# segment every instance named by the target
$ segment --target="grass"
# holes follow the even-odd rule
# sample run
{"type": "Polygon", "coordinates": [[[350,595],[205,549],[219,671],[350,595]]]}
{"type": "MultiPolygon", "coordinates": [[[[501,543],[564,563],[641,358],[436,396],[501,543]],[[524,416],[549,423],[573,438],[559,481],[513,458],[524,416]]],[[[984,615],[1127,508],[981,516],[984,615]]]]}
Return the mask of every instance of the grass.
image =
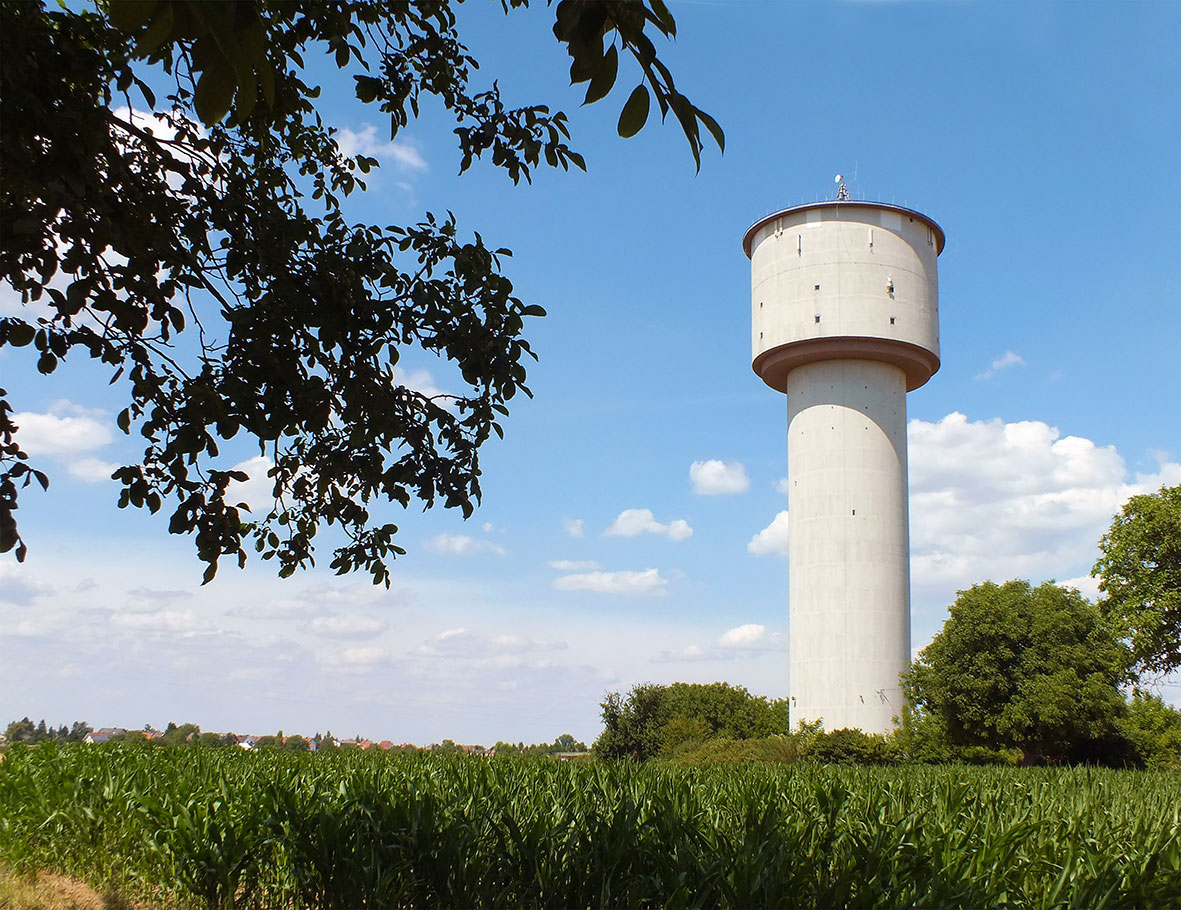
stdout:
{"type": "Polygon", "coordinates": [[[156,906],[163,901],[210,907],[749,907],[1166,907],[1181,893],[1181,779],[1168,773],[1075,769],[778,765],[682,767],[387,755],[355,752],[319,755],[229,750],[41,746],[13,751],[0,768],[0,859],[19,871],[50,870],[156,906]]]}

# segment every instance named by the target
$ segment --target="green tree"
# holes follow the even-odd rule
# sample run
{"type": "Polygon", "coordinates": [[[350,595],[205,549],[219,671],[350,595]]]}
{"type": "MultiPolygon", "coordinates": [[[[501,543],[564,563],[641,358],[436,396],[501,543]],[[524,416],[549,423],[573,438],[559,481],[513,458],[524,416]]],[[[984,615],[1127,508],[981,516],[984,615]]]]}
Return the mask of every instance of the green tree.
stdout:
{"type": "Polygon", "coordinates": [[[1126,715],[1119,723],[1120,732],[1131,744],[1141,762],[1148,767],[1181,770],[1181,711],[1167,704],[1158,696],[1141,691],[1134,691],[1131,697],[1126,715]]]}
{"type": "Polygon", "coordinates": [[[1104,596],[1099,603],[1100,608],[1130,645],[1133,661],[1131,677],[1138,678],[1144,671],[1166,673],[1181,667],[1181,486],[1163,487],[1156,493],[1134,496],[1124,506],[1100,542],[1101,555],[1091,572],[1100,579],[1099,587],[1104,596]]]}
{"type": "MultiPolygon", "coordinates": [[[[0,275],[27,301],[48,305],[51,319],[0,319],[0,345],[33,346],[38,370],[49,374],[67,357],[83,353],[107,366],[130,398],[116,423],[147,441],[141,462],[117,468],[121,507],[172,508],[169,532],[192,535],[208,582],[224,555],[244,564],[250,544],[285,576],[313,562],[313,537],[324,524],[337,524],[345,535],[330,564],[339,574],[362,569],[387,586],[397,526],[372,514],[379,504],[439,503],[469,515],[480,498],[478,450],[499,426],[515,393],[527,393],[525,362],[534,355],[523,333],[526,318],[545,315],[542,307],[520,301],[500,264],[510,251],[486,244],[478,232],[464,240],[454,217],[427,213],[417,224],[386,227],[348,222],[341,203],[379,162],[366,156],[345,157],[314,103],[321,89],[309,83],[303,60],[330,54],[361,100],[389,116],[392,139],[431,102],[455,116],[461,172],[483,158],[518,182],[538,167],[585,167],[570,145],[566,115],[539,104],[510,108],[496,84],[473,85],[477,65],[458,34],[452,0],[284,0],[99,2],[96,9],[7,0],[0,5],[0,173],[0,275]],[[392,370],[403,352],[417,349],[456,363],[467,387],[461,395],[431,397],[397,383],[392,370]],[[272,499],[247,511],[227,491],[246,476],[232,469],[220,446],[240,434],[271,460],[272,499]]],[[[652,98],[678,121],[699,167],[703,127],[722,145],[719,126],[679,92],[649,36],[674,37],[677,27],[663,0],[564,0],[556,5],[554,34],[572,58],[570,77],[593,103],[611,92],[622,56],[636,61],[640,79],[622,108],[617,132],[630,137],[644,125],[652,98]]],[[[21,449],[7,396],[0,390],[0,550],[27,554],[14,517],[19,488],[50,482],[21,449]]],[[[501,0],[506,15],[528,0],[501,0]]]]}
{"type": "Polygon", "coordinates": [[[9,741],[13,743],[21,742],[28,743],[32,743],[36,741],[36,729],[35,725],[27,715],[23,719],[11,722],[6,729],[6,735],[9,741]]]}
{"type": "Polygon", "coordinates": [[[195,724],[187,723],[178,725],[170,721],[160,741],[161,746],[181,746],[196,742],[201,733],[200,727],[195,724]]]}
{"type": "Polygon", "coordinates": [[[1015,580],[998,586],[990,581],[960,592],[940,633],[920,654],[904,680],[912,711],[932,716],[954,746],[1020,749],[1025,764],[1105,758],[1119,739],[1116,724],[1126,708],[1119,686],[1126,668],[1127,653],[1093,605],[1078,593],[1047,582],[1033,589],[1027,581],[1015,580]]]}
{"type": "Polygon", "coordinates": [[[310,748],[308,740],[300,735],[296,734],[287,737],[282,746],[283,750],[299,752],[307,752],[310,748]]]}
{"type": "Polygon", "coordinates": [[[600,757],[644,760],[669,753],[687,743],[719,739],[744,740],[789,732],[786,704],[751,695],[746,689],[723,682],[709,684],[676,683],[669,685],[645,684],[636,686],[625,696],[610,692],[601,704],[604,729],[594,744],[594,750],[600,757]]]}
{"type": "Polygon", "coordinates": [[[572,734],[564,733],[557,737],[551,747],[552,753],[562,753],[585,752],[588,750],[585,743],[576,740],[572,734]]]}

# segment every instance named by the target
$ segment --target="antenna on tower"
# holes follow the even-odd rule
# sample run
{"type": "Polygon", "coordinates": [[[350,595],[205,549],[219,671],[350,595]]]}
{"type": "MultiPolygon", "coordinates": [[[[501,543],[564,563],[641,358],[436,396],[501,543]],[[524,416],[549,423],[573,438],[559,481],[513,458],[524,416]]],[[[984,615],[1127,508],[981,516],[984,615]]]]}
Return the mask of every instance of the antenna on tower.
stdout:
{"type": "Polygon", "coordinates": [[[838,186],[837,201],[848,201],[850,197],[847,189],[843,175],[838,173],[835,177],[834,181],[838,186]]]}

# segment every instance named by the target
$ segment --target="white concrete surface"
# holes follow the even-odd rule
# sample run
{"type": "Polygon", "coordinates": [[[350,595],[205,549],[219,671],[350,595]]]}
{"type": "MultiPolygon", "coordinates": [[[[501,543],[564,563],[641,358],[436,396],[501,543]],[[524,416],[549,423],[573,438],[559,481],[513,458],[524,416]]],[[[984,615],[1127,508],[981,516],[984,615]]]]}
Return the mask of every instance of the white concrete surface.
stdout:
{"type": "Polygon", "coordinates": [[[862,202],[832,202],[796,207],[764,218],[747,232],[743,244],[752,261],[752,349],[754,369],[768,385],[788,395],[789,571],[789,685],[792,721],[823,719],[826,730],[855,726],[868,732],[888,732],[903,703],[898,679],[910,656],[909,559],[905,393],[924,384],[939,367],[937,256],[945,244],[942,229],[923,214],[895,206],[862,202]]]}
{"type": "Polygon", "coordinates": [[[792,721],[824,719],[825,728],[856,727],[871,733],[889,731],[902,703],[898,677],[909,659],[910,641],[905,375],[898,367],[877,361],[833,360],[807,364],[792,371],[788,378],[789,608],[789,677],[792,721]]]}

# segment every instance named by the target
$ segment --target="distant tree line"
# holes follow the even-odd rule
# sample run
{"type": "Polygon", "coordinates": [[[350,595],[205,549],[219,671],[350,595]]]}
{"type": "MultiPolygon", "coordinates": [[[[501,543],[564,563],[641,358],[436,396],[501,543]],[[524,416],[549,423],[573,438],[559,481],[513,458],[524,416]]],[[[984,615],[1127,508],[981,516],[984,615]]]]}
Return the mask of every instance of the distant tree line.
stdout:
{"type": "MultiPolygon", "coordinates": [[[[149,742],[164,747],[226,748],[239,746],[244,738],[232,733],[203,732],[198,724],[169,722],[162,733],[148,725],[141,730],[123,730],[105,735],[104,741],[115,743],[149,742]]],[[[539,756],[589,752],[588,746],[565,732],[550,743],[533,744],[497,742],[491,751],[481,746],[463,746],[450,739],[422,748],[410,744],[386,745],[383,752],[430,752],[438,754],[464,754],[471,752],[509,756],[539,756]]],[[[271,749],[296,752],[321,752],[380,747],[358,735],[352,739],[340,740],[329,731],[308,737],[279,732],[250,738],[250,747],[257,750],[271,749]]],[[[45,719],[36,724],[27,717],[7,725],[7,742],[31,745],[50,740],[62,743],[83,742],[89,733],[96,732],[87,722],[78,721],[67,727],[55,728],[47,725],[45,719]]]]}
{"type": "Polygon", "coordinates": [[[585,753],[589,752],[588,748],[585,743],[576,740],[572,734],[564,733],[559,736],[551,743],[533,744],[529,745],[519,742],[515,744],[502,741],[498,741],[492,748],[497,756],[550,756],[562,754],[585,753]]]}
{"type": "Polygon", "coordinates": [[[34,744],[48,740],[64,743],[69,742],[81,742],[92,729],[86,722],[75,721],[68,729],[65,725],[55,728],[47,725],[44,718],[36,724],[27,716],[19,720],[14,721],[7,725],[5,733],[7,740],[11,743],[20,743],[34,744]]]}

